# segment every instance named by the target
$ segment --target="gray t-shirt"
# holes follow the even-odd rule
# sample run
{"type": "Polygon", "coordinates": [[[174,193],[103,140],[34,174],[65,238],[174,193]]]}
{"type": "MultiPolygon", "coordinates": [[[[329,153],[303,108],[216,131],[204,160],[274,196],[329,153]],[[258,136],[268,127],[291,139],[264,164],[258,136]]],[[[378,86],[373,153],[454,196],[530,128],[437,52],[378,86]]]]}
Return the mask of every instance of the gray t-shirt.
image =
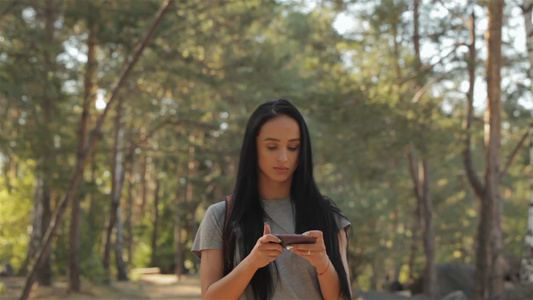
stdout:
{"type": "MultiPolygon", "coordinates": [[[[285,249],[275,262],[277,266],[278,271],[277,273],[270,263],[271,272],[275,286],[274,293],[272,299],[322,299],[318,279],[315,268],[306,260],[286,250],[285,249]]],[[[222,235],[225,218],[226,208],[225,202],[224,201],[213,204],[209,207],[199,228],[192,247],[192,252],[200,258],[202,250],[213,249],[223,249],[223,244],[222,235]]],[[[283,199],[266,200],[262,200],[265,211],[267,215],[265,221],[269,223],[273,234],[280,233],[294,233],[295,226],[291,202],[289,198],[281,198],[283,199]]],[[[351,224],[348,219],[340,216],[336,216],[336,221],[339,228],[348,228],[351,224]]],[[[254,299],[251,287],[249,285],[239,299],[254,299]]],[[[236,249],[235,264],[236,266],[240,261],[239,249],[236,249]]]]}

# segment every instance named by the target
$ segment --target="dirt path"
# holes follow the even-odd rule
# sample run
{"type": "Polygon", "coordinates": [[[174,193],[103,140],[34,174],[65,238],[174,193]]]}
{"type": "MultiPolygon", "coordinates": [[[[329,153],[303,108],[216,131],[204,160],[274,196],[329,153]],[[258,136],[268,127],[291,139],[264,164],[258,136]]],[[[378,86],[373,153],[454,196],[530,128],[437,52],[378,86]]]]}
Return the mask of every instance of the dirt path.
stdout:
{"type": "Polygon", "coordinates": [[[138,282],[143,293],[149,297],[145,299],[201,299],[201,293],[200,284],[198,276],[190,277],[182,277],[178,283],[176,275],[165,275],[156,274],[152,275],[143,275],[138,282]]]}
{"type": "MultiPolygon", "coordinates": [[[[96,285],[87,282],[83,282],[82,289],[82,293],[67,294],[67,282],[63,279],[57,279],[52,287],[42,287],[35,285],[30,296],[30,300],[53,300],[104,299],[162,299],[201,299],[199,277],[197,276],[183,276],[179,282],[175,275],[152,274],[141,276],[138,281],[120,282],[113,282],[110,286],[96,285]]],[[[0,285],[4,287],[0,289],[0,300],[14,300],[19,298],[25,282],[25,277],[0,277],[0,285]]]]}

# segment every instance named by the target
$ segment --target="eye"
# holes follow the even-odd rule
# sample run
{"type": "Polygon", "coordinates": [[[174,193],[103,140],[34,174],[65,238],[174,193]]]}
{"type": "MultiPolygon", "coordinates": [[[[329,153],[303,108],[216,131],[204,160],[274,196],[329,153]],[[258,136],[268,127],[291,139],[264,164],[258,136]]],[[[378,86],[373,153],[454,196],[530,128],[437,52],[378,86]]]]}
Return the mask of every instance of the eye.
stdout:
{"type": "Polygon", "coordinates": [[[278,147],[276,146],[267,146],[267,149],[272,150],[274,150],[278,147]]]}
{"type": "Polygon", "coordinates": [[[297,147],[288,147],[289,151],[297,151],[299,148],[299,146],[295,146],[297,147]]]}

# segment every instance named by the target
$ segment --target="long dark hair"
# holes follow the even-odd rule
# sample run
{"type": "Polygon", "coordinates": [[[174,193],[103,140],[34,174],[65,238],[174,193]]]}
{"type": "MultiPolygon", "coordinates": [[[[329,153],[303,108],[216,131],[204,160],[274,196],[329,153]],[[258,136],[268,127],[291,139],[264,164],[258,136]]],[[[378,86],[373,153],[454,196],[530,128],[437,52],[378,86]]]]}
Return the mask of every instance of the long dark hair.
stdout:
{"type": "MultiPolygon", "coordinates": [[[[339,246],[338,233],[340,229],[335,221],[334,213],[342,214],[332,201],[321,195],[313,176],[313,169],[311,143],[307,126],[302,116],[295,106],[284,98],[264,103],[255,110],[248,121],[242,145],[238,172],[228,219],[225,223],[223,234],[224,275],[228,274],[233,268],[237,239],[241,244],[240,252],[241,260],[249,254],[263,233],[263,222],[265,215],[259,195],[258,174],[258,163],[256,139],[262,126],[268,121],[278,116],[283,115],[289,116],[299,124],[300,132],[300,142],[299,163],[293,174],[291,186],[290,197],[295,213],[295,233],[302,233],[309,230],[322,230],[327,253],[338,274],[342,298],[351,299],[351,294],[345,268],[342,262],[339,246]]],[[[256,272],[250,282],[252,287],[255,299],[267,300],[272,296],[274,285],[270,268],[267,265],[256,272]]]]}

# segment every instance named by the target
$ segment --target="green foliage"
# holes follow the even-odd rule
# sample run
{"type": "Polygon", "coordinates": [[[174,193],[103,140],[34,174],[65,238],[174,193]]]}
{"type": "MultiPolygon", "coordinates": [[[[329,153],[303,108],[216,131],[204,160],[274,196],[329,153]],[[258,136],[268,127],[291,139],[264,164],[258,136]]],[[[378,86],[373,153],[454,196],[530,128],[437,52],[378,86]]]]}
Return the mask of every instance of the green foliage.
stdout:
{"type": "MultiPolygon", "coordinates": [[[[407,145],[413,143],[418,159],[426,158],[429,164],[438,263],[457,260],[471,265],[475,259],[474,243],[479,205],[467,182],[461,157],[465,106],[464,88],[466,59],[464,49],[451,50],[449,46],[468,42],[468,33],[458,16],[474,7],[456,3],[423,3],[420,8],[421,44],[436,51],[422,58],[425,69],[417,65],[412,43],[412,8],[409,1],[380,1],[346,4],[320,2],[311,10],[296,1],[178,1],[164,19],[118,96],[123,101],[125,125],[124,156],[125,181],[121,201],[125,237],[129,224],[133,229],[131,267],[146,267],[150,264],[155,212],[155,179],[160,182],[157,251],[157,265],[165,272],[174,272],[176,248],[174,230],[179,223],[185,267],[191,272],[199,271],[198,261],[189,251],[199,222],[207,207],[232,192],[244,126],[251,111],[263,101],[286,96],[304,113],[312,135],[316,178],[323,193],[335,200],[353,224],[350,234],[350,263],[355,266],[358,287],[368,290],[375,282],[380,288],[386,275],[400,274],[400,280],[407,282],[409,270],[419,275],[423,267],[423,254],[418,250],[412,271],[407,269],[413,234],[415,200],[406,157],[407,145]],[[340,12],[356,16],[356,25],[343,37],[331,26],[340,12]],[[429,90],[414,101],[421,86],[433,81],[429,90]],[[131,222],[126,218],[131,207],[131,222]]],[[[102,110],[94,108],[95,98],[108,98],[119,74],[152,21],[161,1],[96,1],[70,0],[50,2],[55,6],[55,31],[51,37],[46,35],[46,0],[17,4],[0,19],[0,262],[9,260],[15,268],[21,267],[28,249],[28,229],[34,204],[36,182],[42,179],[51,191],[53,207],[65,192],[76,161],[77,130],[84,93],[88,31],[94,30],[97,46],[90,123],[92,127],[102,110]]],[[[100,256],[111,204],[111,155],[114,143],[115,109],[111,109],[78,191],[82,209],[81,266],[84,278],[97,282],[105,276],[100,256]]],[[[521,149],[503,182],[505,252],[520,256],[526,222],[525,206],[530,192],[527,174],[531,174],[528,149],[521,149]]],[[[523,80],[509,80],[503,90],[502,154],[507,158],[530,122],[531,111],[518,100],[530,90],[523,80]]],[[[481,174],[484,168],[483,111],[478,107],[472,133],[474,167],[481,174]]],[[[54,243],[54,267],[57,274],[66,274],[68,255],[68,216],[54,243]]],[[[505,77],[526,72],[522,54],[507,51],[505,77]]],[[[477,71],[483,73],[482,58],[477,71]]]]}
{"type": "Polygon", "coordinates": [[[101,259],[97,252],[92,252],[89,256],[82,259],[80,263],[80,268],[82,272],[84,278],[88,280],[93,283],[99,284],[103,284],[106,277],[105,270],[102,264],[101,259]]]}
{"type": "Polygon", "coordinates": [[[15,270],[21,267],[26,257],[29,240],[28,232],[31,226],[29,223],[33,205],[34,182],[35,180],[31,170],[34,163],[31,161],[27,161],[27,165],[23,165],[19,170],[21,176],[10,181],[10,189],[5,188],[5,177],[0,178],[0,264],[10,263],[15,270]]]}

